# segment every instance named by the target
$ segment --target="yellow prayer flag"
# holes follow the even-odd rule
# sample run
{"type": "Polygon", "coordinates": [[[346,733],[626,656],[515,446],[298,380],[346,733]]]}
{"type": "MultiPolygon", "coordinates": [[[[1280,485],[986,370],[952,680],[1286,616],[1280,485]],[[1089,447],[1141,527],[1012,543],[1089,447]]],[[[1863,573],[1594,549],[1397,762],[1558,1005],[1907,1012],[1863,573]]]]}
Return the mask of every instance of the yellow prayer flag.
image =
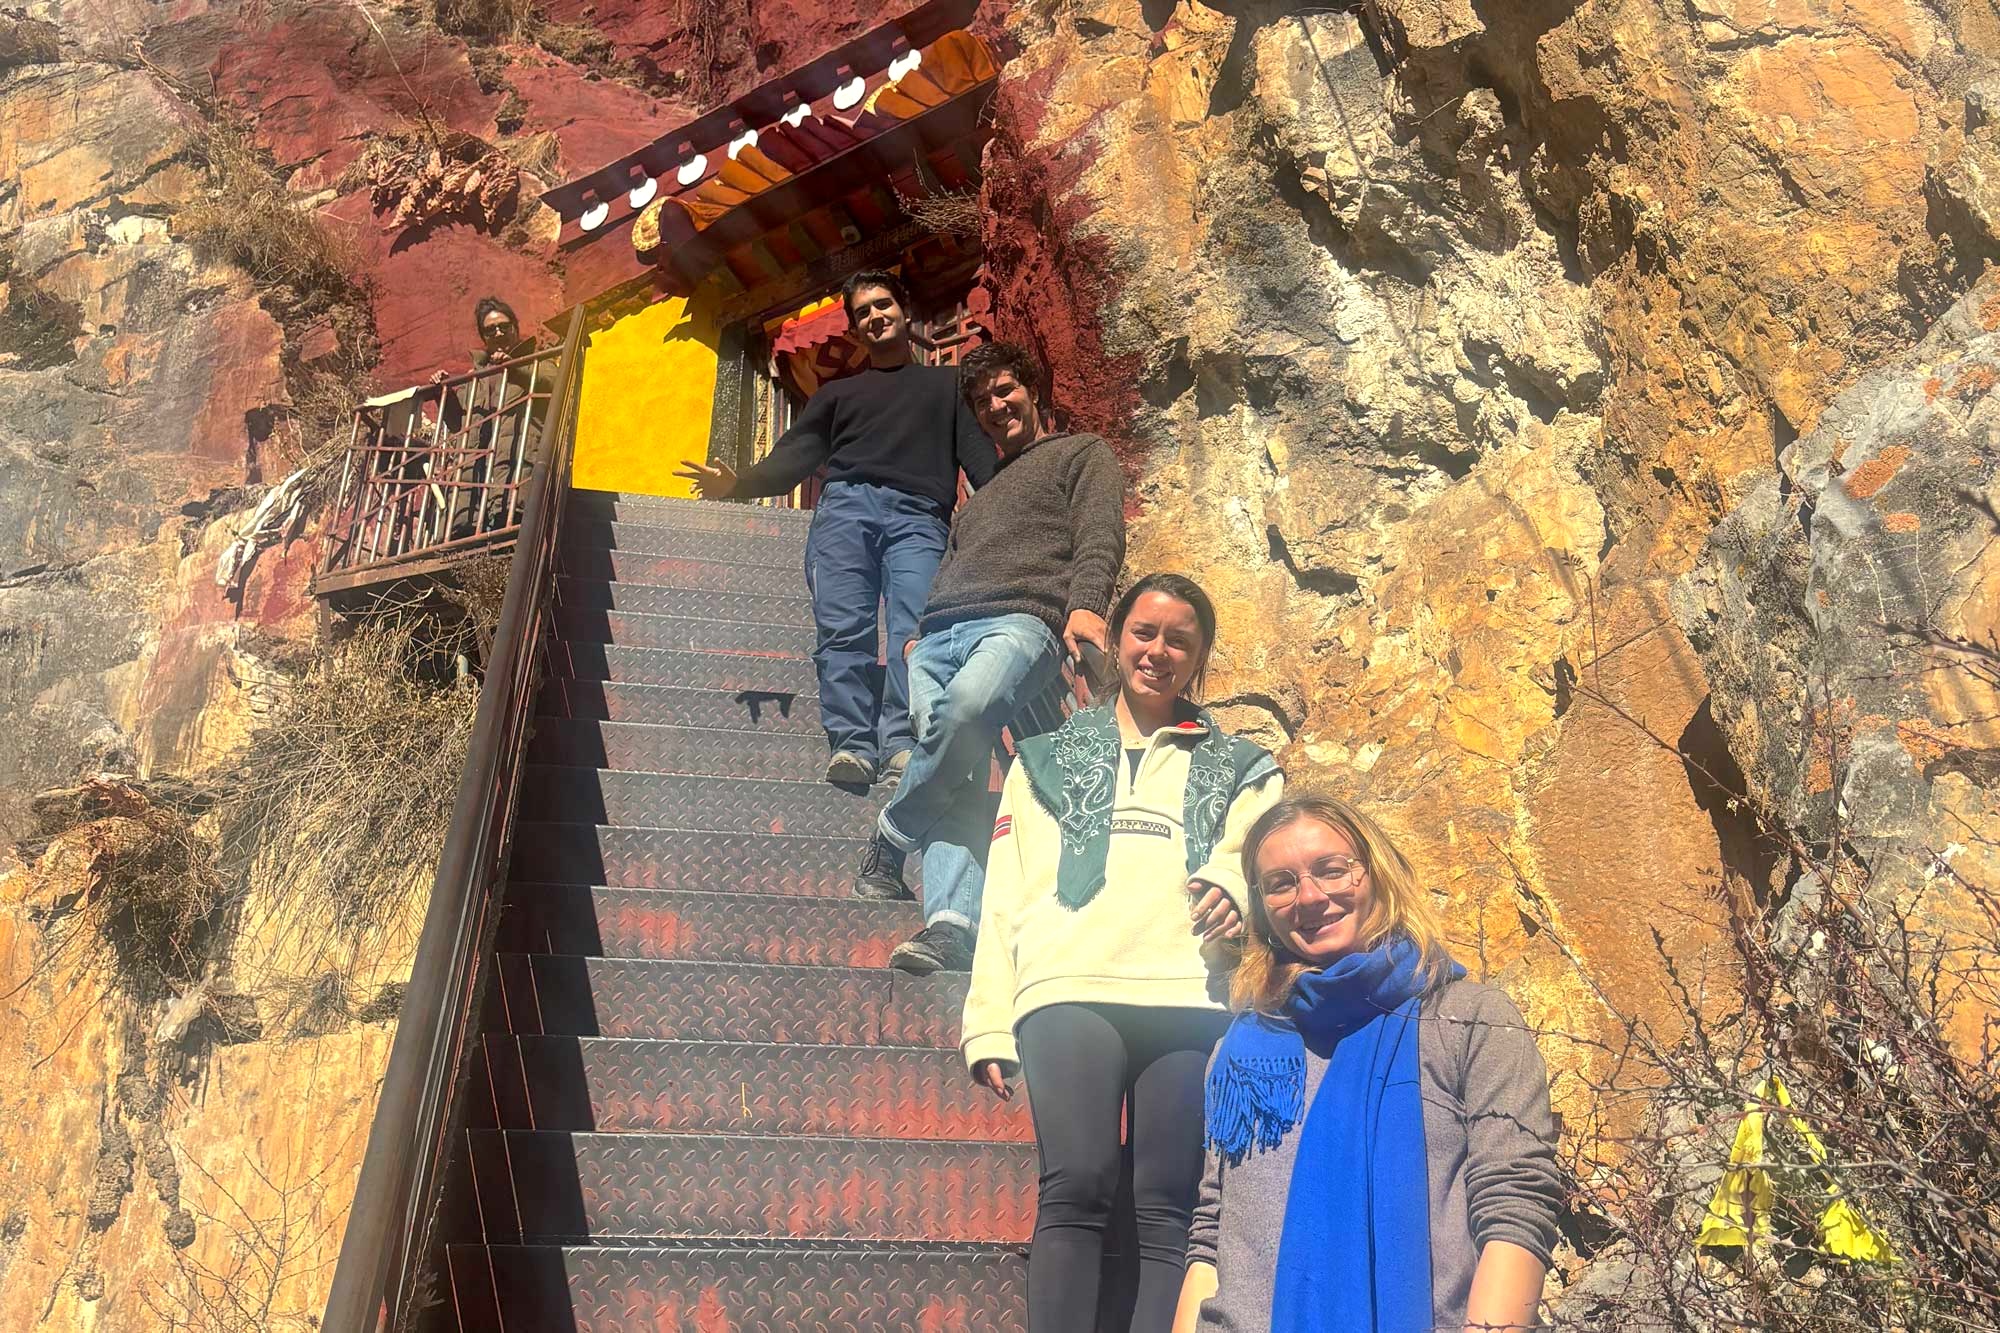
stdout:
{"type": "MultiPolygon", "coordinates": [[[[1790,1108],[1789,1092],[1774,1074],[1759,1086],[1755,1100],[1748,1103],[1734,1138],[1728,1166],[1710,1202],[1694,1244],[1698,1247],[1747,1247],[1753,1239],[1769,1235],[1776,1191],[1766,1166],[1766,1104],[1790,1108]]],[[[1833,1201],[1819,1219],[1820,1247],[1826,1253],[1843,1259],[1880,1263],[1894,1262],[1894,1255],[1885,1238],[1871,1228],[1835,1184],[1833,1201]]],[[[1801,1137],[1814,1164],[1824,1168],[1829,1158],[1823,1142],[1802,1117],[1787,1115],[1791,1128],[1801,1137]]]]}

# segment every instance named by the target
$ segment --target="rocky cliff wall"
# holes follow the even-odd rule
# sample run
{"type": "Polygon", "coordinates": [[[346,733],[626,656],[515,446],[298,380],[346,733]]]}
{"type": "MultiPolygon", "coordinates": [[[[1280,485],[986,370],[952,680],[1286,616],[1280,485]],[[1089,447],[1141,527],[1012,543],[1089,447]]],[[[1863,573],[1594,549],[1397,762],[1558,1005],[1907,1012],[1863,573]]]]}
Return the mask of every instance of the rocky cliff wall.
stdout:
{"type": "Polygon", "coordinates": [[[1675,1009],[1658,951],[1710,978],[1725,1007],[1731,884],[1770,889],[1774,855],[1739,796],[1765,790],[1782,727],[1746,739],[1743,648],[1704,629],[1698,652],[1672,593],[1726,514],[1764,491],[1842,387],[1913,344],[1991,254],[1990,15],[1928,4],[1367,3],[1340,14],[1275,6],[1091,0],[1019,7],[989,170],[998,323],[1046,353],[1058,402],[1120,445],[1137,487],[1133,568],[1188,568],[1220,595],[1225,629],[1214,686],[1227,715],[1279,744],[1295,768],[1366,802],[1409,841],[1461,935],[1544,1023],[1579,1034],[1575,1073],[1628,1012],[1671,1026],[1675,1009]]]}
{"type": "MultiPolygon", "coordinates": [[[[0,11],[0,683],[0,828],[29,860],[0,871],[0,1085],[0,1326],[122,1330],[314,1327],[345,1218],[429,872],[420,853],[358,866],[339,902],[301,892],[337,831],[288,826],[280,848],[244,820],[269,808],[273,743],[299,742],[317,721],[298,702],[318,690],[369,686],[324,657],[307,588],[318,544],[311,518],[259,555],[234,596],[215,584],[217,560],[271,485],[324,449],[341,410],[371,390],[467,363],[473,300],[500,294],[531,324],[555,314],[559,281],[540,190],[809,57],[876,21],[872,3],[603,6],[474,0],[396,5],[218,0],[175,6],[38,0],[0,11]],[[99,925],[116,937],[123,889],[139,882],[217,907],[193,967],[170,957],[136,978],[120,945],[99,958],[79,945],[99,925]],[[517,183],[500,197],[434,202],[398,217],[435,147],[443,162],[482,161],[517,183]],[[30,798],[102,770],[135,776],[84,800],[30,798]],[[106,806],[167,810],[158,828],[106,806]],[[184,880],[147,870],[163,857],[190,872],[184,880]]],[[[447,754],[465,715],[446,692],[382,700],[447,754]]]]}
{"type": "MultiPolygon", "coordinates": [[[[1831,844],[1872,856],[1886,885],[1978,940],[1975,885],[1993,883],[1992,568],[1991,291],[1966,292],[1997,242],[1992,8],[1905,0],[1370,0],[1341,8],[1155,0],[1027,0],[991,22],[1008,55],[988,158],[988,271],[998,331],[1036,345],[1072,418],[1113,438],[1134,480],[1132,569],[1183,568],[1218,594],[1225,630],[1211,685],[1226,718],[1277,745],[1294,771],[1363,800],[1399,834],[1447,906],[1461,953],[1510,988],[1539,1026],[1573,1127],[1628,1127],[1644,1107],[1604,1074],[1638,1029],[1671,1043],[1693,1020],[1742,1010],[1741,932],[1831,844]]],[[[261,554],[239,599],[214,587],[215,557],[265,488],[315,447],[326,404],[465,356],[472,298],[503,294],[531,321],[552,314],[558,288],[537,189],[867,26],[879,7],[854,1],[636,5],[77,4],[37,0],[0,21],[0,549],[0,814],[32,835],[29,794],[99,768],[213,779],[260,734],[310,644],[310,532],[261,554]],[[502,156],[521,176],[510,202],[392,222],[416,145],[502,156]],[[303,211],[337,263],[306,269],[194,225],[219,195],[303,211]]],[[[0,1325],[120,1329],[300,1326],[322,1297],[388,1036],[407,918],[379,915],[371,969],[323,1004],[296,991],[325,961],[299,955],[267,886],[235,926],[241,968],[183,1006],[47,977],[50,875],[130,824],[91,825],[45,871],[8,878],[1,1079],[11,1091],[0,1193],[0,1325]],[[214,1303],[257,1272],[249,1309],[214,1303]]]]}
{"type": "MultiPolygon", "coordinates": [[[[2000,29],[1988,7],[1914,3],[1370,0],[1338,12],[1275,4],[1084,0],[1020,5],[987,168],[996,325],[1044,353],[1058,405],[1121,449],[1136,490],[1131,567],[1187,569],[1216,593],[1224,627],[1211,687],[1223,716],[1278,745],[1291,773],[1361,800],[1398,834],[1446,908],[1461,955],[1512,990],[1539,1029],[1572,1130],[1632,1144],[1669,1062],[1626,1058],[1696,1044],[1776,997],[1744,994],[1746,960],[1800,885],[1863,882],[1961,960],[1980,999],[1951,1009],[1960,1052],[1976,1056],[1993,1010],[1990,910],[1980,907],[2000,829],[1991,789],[1995,551],[1988,286],[1964,295],[1995,250],[1993,101],[2000,29]]],[[[1734,1098],[1777,1030],[1760,1027],[1709,1093],[1734,1098]]],[[[1599,1183],[1612,1152],[1572,1163],[1599,1183]]]]}

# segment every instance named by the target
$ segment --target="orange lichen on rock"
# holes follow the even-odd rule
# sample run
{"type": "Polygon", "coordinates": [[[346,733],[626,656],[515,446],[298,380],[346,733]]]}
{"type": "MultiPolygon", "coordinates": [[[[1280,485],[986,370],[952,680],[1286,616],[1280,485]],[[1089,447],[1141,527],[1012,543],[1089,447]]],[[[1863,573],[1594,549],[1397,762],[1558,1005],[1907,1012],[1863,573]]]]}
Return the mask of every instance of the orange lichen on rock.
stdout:
{"type": "Polygon", "coordinates": [[[1916,513],[1905,511],[1898,511],[1886,515],[1882,521],[1886,530],[1899,533],[1911,533],[1919,531],[1921,527],[1920,517],[1916,513]]]}
{"type": "Polygon", "coordinates": [[[1952,385],[1951,392],[1953,396],[1962,400],[1968,400],[1986,393],[2000,380],[2000,374],[1990,365],[1976,364],[1967,367],[1957,376],[1952,385]]]}
{"type": "Polygon", "coordinates": [[[1887,484],[1910,456],[1910,449],[1899,445],[1892,445],[1884,448],[1873,458],[1864,461],[1847,474],[1844,484],[1848,494],[1857,499],[1871,498],[1887,484]]]}

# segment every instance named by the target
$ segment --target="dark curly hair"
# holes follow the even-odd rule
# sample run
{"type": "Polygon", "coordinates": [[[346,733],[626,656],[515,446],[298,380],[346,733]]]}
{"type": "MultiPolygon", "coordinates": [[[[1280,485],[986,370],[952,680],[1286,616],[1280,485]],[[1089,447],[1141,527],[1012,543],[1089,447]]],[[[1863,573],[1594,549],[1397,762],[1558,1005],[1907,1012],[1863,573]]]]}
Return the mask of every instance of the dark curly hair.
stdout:
{"type": "Polygon", "coordinates": [[[980,345],[966,354],[959,366],[959,381],[961,394],[969,405],[975,405],[986,384],[996,375],[1004,372],[1012,374],[1038,402],[1041,398],[1041,368],[1035,357],[1020,345],[1003,342],[992,342],[980,345]]]}

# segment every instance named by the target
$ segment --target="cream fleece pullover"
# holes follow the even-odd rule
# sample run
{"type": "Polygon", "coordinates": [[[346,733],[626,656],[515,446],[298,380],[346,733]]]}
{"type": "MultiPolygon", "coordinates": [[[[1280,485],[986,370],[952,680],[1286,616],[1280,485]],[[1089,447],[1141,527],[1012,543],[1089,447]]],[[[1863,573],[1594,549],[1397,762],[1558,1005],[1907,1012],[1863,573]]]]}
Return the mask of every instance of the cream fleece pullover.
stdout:
{"type": "Polygon", "coordinates": [[[1084,1002],[1221,1010],[1227,1008],[1192,931],[1187,881],[1195,877],[1221,888],[1243,911],[1247,900],[1240,860],[1244,834],[1281,793],[1283,777],[1275,773],[1237,793],[1209,861],[1190,877],[1182,821],[1190,754],[1207,729],[1196,723],[1161,728],[1147,741],[1135,780],[1124,755],[1120,754],[1104,886],[1088,904],[1072,912],[1055,895],[1061,836],[1057,822],[1036,800],[1018,761],[1006,778],[988,864],[972,977],[963,1013],[961,1050],[969,1069],[985,1059],[1018,1062],[1014,1028],[1025,1015],[1050,1004],[1084,1002]]]}

